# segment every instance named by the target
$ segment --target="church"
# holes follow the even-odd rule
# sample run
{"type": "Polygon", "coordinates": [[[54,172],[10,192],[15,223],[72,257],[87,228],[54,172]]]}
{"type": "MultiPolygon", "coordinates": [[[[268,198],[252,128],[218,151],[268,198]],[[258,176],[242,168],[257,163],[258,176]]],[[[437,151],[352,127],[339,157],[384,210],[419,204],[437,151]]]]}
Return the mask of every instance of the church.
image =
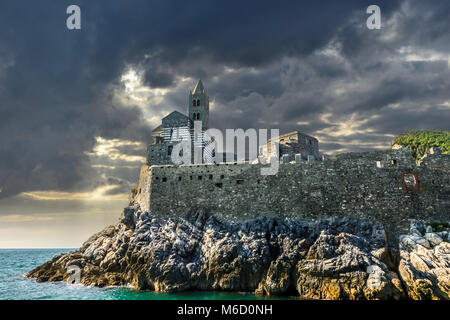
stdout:
{"type": "Polygon", "coordinates": [[[163,118],[160,126],[152,130],[152,134],[153,138],[152,143],[148,148],[147,164],[150,165],[172,164],[171,157],[174,146],[183,140],[190,140],[193,146],[202,146],[202,152],[205,162],[213,162],[214,154],[203,154],[205,151],[205,132],[209,127],[209,98],[201,80],[199,79],[194,88],[189,94],[189,101],[188,116],[176,111],[174,111],[163,118]],[[201,132],[200,136],[194,137],[194,121],[201,121],[201,132]]]}
{"type": "MultiPolygon", "coordinates": [[[[211,141],[207,139],[206,132],[209,128],[209,98],[201,80],[199,78],[193,90],[189,92],[189,100],[188,115],[175,111],[162,118],[161,125],[152,130],[152,144],[148,145],[147,161],[147,165],[158,165],[173,164],[172,159],[172,153],[175,146],[182,141],[190,141],[191,146],[191,150],[201,150],[201,157],[204,163],[225,162],[226,154],[211,152],[211,148],[205,148],[211,141]],[[200,134],[195,134],[194,129],[194,122],[201,122],[201,130],[200,134]]],[[[284,160],[293,161],[296,155],[304,159],[314,159],[318,160],[320,157],[318,141],[315,137],[309,136],[298,131],[294,131],[280,136],[277,140],[280,159],[282,156],[284,160]]],[[[271,139],[269,139],[268,144],[260,147],[259,155],[267,160],[271,156],[270,143],[271,139]]],[[[196,163],[192,151],[190,163],[196,163]]],[[[231,156],[236,160],[236,155],[231,156]]],[[[255,159],[247,159],[251,161],[255,159]]]]}

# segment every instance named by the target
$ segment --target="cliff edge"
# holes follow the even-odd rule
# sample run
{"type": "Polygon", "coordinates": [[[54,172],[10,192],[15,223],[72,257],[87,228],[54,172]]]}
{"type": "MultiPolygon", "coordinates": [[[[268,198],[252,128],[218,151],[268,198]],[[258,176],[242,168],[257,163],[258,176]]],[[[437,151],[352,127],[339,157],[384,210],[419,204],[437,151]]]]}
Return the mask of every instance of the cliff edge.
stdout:
{"type": "Polygon", "coordinates": [[[58,256],[29,272],[27,276],[40,282],[49,281],[67,281],[71,275],[68,271],[74,266],[79,267],[81,284],[99,287],[130,284],[140,290],[154,290],[158,292],[173,292],[187,290],[219,290],[252,292],[269,295],[299,295],[306,298],[321,299],[450,299],[450,254],[449,229],[447,224],[440,226],[440,232],[413,219],[409,235],[400,236],[398,250],[388,250],[383,226],[370,222],[331,218],[318,221],[268,217],[255,217],[244,222],[227,222],[200,210],[186,218],[172,219],[155,218],[135,207],[127,207],[118,223],[105,229],[88,239],[79,250],[58,256]]]}

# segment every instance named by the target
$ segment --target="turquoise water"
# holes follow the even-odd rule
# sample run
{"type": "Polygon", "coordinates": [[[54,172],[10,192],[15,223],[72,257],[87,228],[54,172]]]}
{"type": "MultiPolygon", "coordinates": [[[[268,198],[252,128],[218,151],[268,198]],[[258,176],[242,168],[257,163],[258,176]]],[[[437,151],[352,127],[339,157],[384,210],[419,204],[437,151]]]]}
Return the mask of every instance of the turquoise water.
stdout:
{"type": "Polygon", "coordinates": [[[200,292],[193,292],[174,294],[164,294],[147,291],[143,292],[134,290],[130,288],[120,287],[101,288],[87,287],[80,285],[68,285],[64,283],[37,283],[32,279],[27,279],[23,276],[29,271],[49,260],[55,255],[74,250],[72,249],[0,249],[0,300],[10,299],[11,300],[26,300],[30,299],[43,300],[158,300],[177,300],[181,299],[192,300],[210,300],[223,299],[228,300],[235,299],[242,300],[265,299],[290,299],[287,297],[280,297],[274,298],[262,297],[247,293],[200,292]]]}

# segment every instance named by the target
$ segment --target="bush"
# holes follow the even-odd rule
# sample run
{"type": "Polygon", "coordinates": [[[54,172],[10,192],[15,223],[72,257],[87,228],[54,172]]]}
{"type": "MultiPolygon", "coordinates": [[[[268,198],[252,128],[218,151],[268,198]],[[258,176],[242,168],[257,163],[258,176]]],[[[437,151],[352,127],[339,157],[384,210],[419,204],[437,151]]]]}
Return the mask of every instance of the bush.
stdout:
{"type": "Polygon", "coordinates": [[[429,222],[431,223],[426,223],[426,225],[431,226],[433,228],[434,232],[440,232],[444,231],[448,228],[450,228],[450,224],[445,222],[429,222]]]}
{"type": "Polygon", "coordinates": [[[450,132],[446,131],[442,131],[436,130],[432,131],[424,130],[419,130],[417,131],[408,131],[401,134],[392,142],[391,147],[396,144],[410,149],[413,155],[417,158],[421,158],[428,152],[430,148],[435,147],[439,147],[442,152],[446,154],[450,154],[450,132]]]}

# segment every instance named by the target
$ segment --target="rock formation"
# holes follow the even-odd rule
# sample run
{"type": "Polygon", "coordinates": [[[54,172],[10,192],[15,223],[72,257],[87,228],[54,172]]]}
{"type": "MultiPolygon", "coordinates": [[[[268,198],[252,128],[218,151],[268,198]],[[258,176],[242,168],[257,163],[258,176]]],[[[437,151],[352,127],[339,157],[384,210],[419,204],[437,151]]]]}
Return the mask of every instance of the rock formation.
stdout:
{"type": "Polygon", "coordinates": [[[415,299],[449,299],[450,249],[447,232],[435,233],[430,230],[422,236],[419,230],[401,238],[399,263],[387,250],[384,229],[379,225],[369,222],[358,222],[347,219],[331,219],[315,221],[259,217],[243,222],[226,222],[200,211],[186,219],[169,219],[155,218],[137,208],[127,207],[118,224],[106,228],[86,241],[79,250],[58,256],[28,273],[38,281],[67,281],[70,275],[67,270],[69,266],[78,266],[81,271],[81,283],[92,286],[131,285],[138,289],[154,290],[158,292],[173,292],[187,290],[215,290],[242,291],[271,295],[298,295],[308,298],[331,299],[399,299],[409,297],[415,299]]]}
{"type": "Polygon", "coordinates": [[[450,252],[449,231],[433,232],[431,226],[426,227],[421,223],[417,221],[412,221],[410,235],[400,236],[400,256],[399,273],[404,283],[408,296],[413,299],[431,299],[435,300],[440,299],[450,299],[450,252]]]}

